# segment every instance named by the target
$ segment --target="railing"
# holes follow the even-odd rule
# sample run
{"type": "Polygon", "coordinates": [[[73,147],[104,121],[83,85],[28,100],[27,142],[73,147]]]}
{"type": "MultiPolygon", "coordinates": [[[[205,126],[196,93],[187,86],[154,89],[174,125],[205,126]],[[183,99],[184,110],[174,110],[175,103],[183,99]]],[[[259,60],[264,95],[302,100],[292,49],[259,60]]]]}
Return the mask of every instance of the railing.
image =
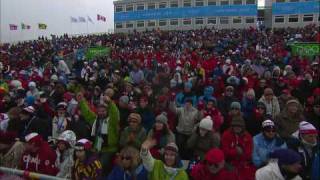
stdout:
{"type": "MultiPolygon", "coordinates": [[[[3,167],[0,167],[0,172],[1,172],[8,175],[12,175],[21,176],[27,178],[35,179],[48,180],[66,180],[66,179],[53,176],[46,175],[38,173],[26,171],[15,169],[3,167]]],[[[0,178],[1,180],[1,175],[0,178]]]]}

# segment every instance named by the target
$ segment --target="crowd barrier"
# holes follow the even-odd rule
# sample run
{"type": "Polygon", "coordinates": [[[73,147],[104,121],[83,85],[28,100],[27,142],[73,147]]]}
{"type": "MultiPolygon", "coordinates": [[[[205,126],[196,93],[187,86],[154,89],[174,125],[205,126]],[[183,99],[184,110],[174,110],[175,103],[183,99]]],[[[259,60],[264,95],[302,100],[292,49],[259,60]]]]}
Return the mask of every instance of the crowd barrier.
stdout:
{"type": "MultiPolygon", "coordinates": [[[[26,171],[15,169],[3,167],[0,167],[0,172],[4,173],[6,175],[14,175],[23,177],[28,178],[34,179],[47,180],[66,180],[66,179],[53,176],[46,175],[38,173],[26,171]]],[[[0,178],[1,179],[2,179],[1,175],[0,178]]]]}

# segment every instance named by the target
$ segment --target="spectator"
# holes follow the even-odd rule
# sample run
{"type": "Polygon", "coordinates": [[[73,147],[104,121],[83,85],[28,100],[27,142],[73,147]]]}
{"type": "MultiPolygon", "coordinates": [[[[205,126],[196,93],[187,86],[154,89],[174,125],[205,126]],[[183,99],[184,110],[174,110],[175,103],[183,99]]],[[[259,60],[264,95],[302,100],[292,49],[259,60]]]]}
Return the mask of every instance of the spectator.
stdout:
{"type": "Polygon", "coordinates": [[[257,135],[253,137],[253,142],[254,146],[252,158],[254,165],[258,168],[262,167],[268,163],[269,158],[269,154],[276,150],[277,149],[286,149],[287,147],[286,143],[276,134],[276,131],[274,122],[270,120],[266,120],[262,122],[262,132],[257,135]]]}
{"type": "Polygon", "coordinates": [[[266,88],[263,95],[259,100],[259,102],[261,102],[265,104],[266,108],[266,113],[267,115],[271,115],[273,119],[280,113],[280,108],[279,103],[276,96],[274,96],[273,91],[271,88],[266,88]]]}
{"type": "Polygon", "coordinates": [[[284,179],[295,180],[302,180],[302,178],[298,175],[302,168],[300,162],[301,162],[301,158],[298,153],[290,149],[279,149],[272,153],[271,157],[275,159],[277,159],[277,161],[271,161],[265,166],[261,168],[256,171],[256,180],[280,180],[284,179]]]}
{"type": "Polygon", "coordinates": [[[36,172],[44,174],[46,174],[54,176],[58,173],[58,170],[55,165],[56,159],[57,157],[55,153],[50,147],[48,143],[44,141],[42,137],[37,133],[30,133],[26,135],[25,139],[27,144],[24,153],[23,153],[20,166],[22,170],[24,170],[32,172],[36,172]]]}
{"type": "Polygon", "coordinates": [[[192,168],[191,177],[196,180],[196,179],[207,180],[211,180],[215,179],[216,180],[230,180],[239,179],[234,172],[230,172],[226,169],[225,164],[224,152],[219,149],[213,148],[205,154],[205,161],[203,161],[197,164],[192,168]]]}
{"type": "Polygon", "coordinates": [[[116,165],[114,166],[112,171],[108,176],[107,180],[124,180],[122,179],[128,180],[132,180],[136,179],[141,180],[148,180],[148,173],[142,163],[141,165],[141,160],[138,149],[134,147],[126,146],[120,152],[118,156],[116,161],[116,165]]]}
{"type": "Polygon", "coordinates": [[[184,107],[176,107],[175,103],[173,102],[170,103],[170,108],[178,117],[178,124],[176,128],[177,132],[176,133],[176,141],[179,148],[181,148],[179,153],[182,157],[183,158],[188,158],[189,154],[184,148],[186,145],[187,141],[190,137],[192,133],[194,126],[199,120],[201,115],[197,109],[192,106],[192,101],[191,99],[187,99],[185,103],[184,107]]]}
{"type": "Polygon", "coordinates": [[[314,159],[317,153],[319,153],[318,132],[318,130],[311,124],[305,121],[301,121],[299,125],[299,130],[293,134],[294,139],[290,140],[288,143],[289,148],[294,150],[300,154],[302,158],[302,160],[301,164],[303,168],[303,170],[300,174],[300,176],[304,179],[309,180],[311,179],[313,158],[314,159]]]}
{"type": "Polygon", "coordinates": [[[135,146],[133,147],[139,148],[146,137],[146,133],[145,129],[141,126],[141,117],[139,114],[135,113],[131,113],[128,118],[128,120],[129,126],[125,128],[124,129],[121,133],[119,144],[122,147],[124,147],[128,145],[135,146]]]}
{"type": "Polygon", "coordinates": [[[254,173],[255,171],[251,163],[253,148],[253,141],[251,136],[245,129],[245,123],[242,117],[234,117],[231,123],[231,127],[224,132],[221,139],[222,150],[225,152],[226,160],[238,173],[239,178],[248,179],[254,179],[254,173]]]}
{"type": "Polygon", "coordinates": [[[140,99],[139,106],[137,110],[137,111],[140,115],[142,119],[141,125],[142,124],[143,128],[144,127],[147,132],[151,129],[154,123],[155,116],[153,112],[153,111],[150,106],[149,101],[146,97],[141,97],[140,99]]]}
{"type": "Polygon", "coordinates": [[[167,120],[168,122],[168,120],[165,113],[164,112],[162,113],[156,117],[156,121],[153,128],[150,130],[148,134],[148,138],[154,139],[156,141],[156,145],[152,148],[150,150],[151,155],[156,159],[160,159],[160,156],[163,155],[164,149],[166,145],[172,142],[175,143],[175,136],[171,130],[169,128],[167,120]]]}
{"type": "Polygon", "coordinates": [[[187,142],[187,146],[193,154],[192,159],[197,161],[202,160],[204,160],[205,154],[212,148],[216,148],[220,146],[220,134],[216,132],[214,133],[212,132],[213,126],[213,120],[209,117],[211,116],[206,116],[208,117],[203,118],[200,122],[195,128],[191,136],[188,140],[187,142]]]}
{"type": "Polygon", "coordinates": [[[164,159],[163,161],[159,160],[155,160],[152,156],[149,151],[156,143],[156,141],[152,139],[148,139],[142,144],[140,153],[143,163],[144,167],[146,168],[149,173],[149,179],[152,180],[164,179],[165,180],[171,179],[178,180],[188,180],[188,176],[186,172],[182,169],[181,164],[179,157],[178,148],[175,144],[176,143],[170,143],[166,145],[164,152],[164,159]]]}
{"type": "Polygon", "coordinates": [[[96,180],[102,179],[102,166],[98,158],[92,151],[92,145],[90,141],[86,139],[81,139],[79,140],[78,140],[75,146],[75,163],[73,169],[72,179],[78,180],[87,179],[98,179],[96,180]]]}
{"type": "Polygon", "coordinates": [[[279,114],[275,120],[275,123],[277,127],[279,135],[286,140],[288,138],[295,132],[297,131],[299,127],[299,123],[304,119],[303,115],[302,108],[298,100],[294,99],[287,101],[286,105],[283,111],[279,114]]]}
{"type": "Polygon", "coordinates": [[[311,123],[312,125],[316,127],[316,129],[320,129],[320,119],[319,121],[320,117],[320,97],[314,101],[311,112],[305,112],[305,116],[307,121],[311,123]]]}
{"type": "Polygon", "coordinates": [[[76,141],[76,137],[75,133],[69,130],[67,130],[60,134],[58,138],[57,139],[57,145],[56,152],[57,158],[55,163],[59,171],[56,176],[62,178],[69,178],[69,180],[72,176],[72,170],[74,163],[74,148],[76,141]]]}
{"type": "Polygon", "coordinates": [[[225,89],[225,91],[223,95],[218,101],[218,107],[221,112],[222,113],[224,117],[226,117],[230,106],[232,102],[238,101],[237,100],[234,96],[234,87],[230,86],[227,86],[225,89]]]}
{"type": "Polygon", "coordinates": [[[84,118],[92,127],[91,135],[94,139],[94,149],[96,149],[99,154],[104,171],[106,173],[111,170],[111,163],[113,155],[116,153],[118,147],[117,147],[119,135],[118,127],[119,125],[119,112],[117,107],[108,96],[104,96],[104,102],[98,106],[97,110],[97,114],[96,114],[90,110],[86,101],[81,93],[79,93],[77,98],[78,102],[80,102],[79,106],[82,114],[84,118]]]}
{"type": "Polygon", "coordinates": [[[63,132],[67,129],[69,128],[71,119],[68,115],[66,111],[67,109],[67,104],[64,102],[60,102],[57,106],[57,115],[53,118],[52,123],[52,137],[53,139],[57,139],[60,135],[63,132]]]}

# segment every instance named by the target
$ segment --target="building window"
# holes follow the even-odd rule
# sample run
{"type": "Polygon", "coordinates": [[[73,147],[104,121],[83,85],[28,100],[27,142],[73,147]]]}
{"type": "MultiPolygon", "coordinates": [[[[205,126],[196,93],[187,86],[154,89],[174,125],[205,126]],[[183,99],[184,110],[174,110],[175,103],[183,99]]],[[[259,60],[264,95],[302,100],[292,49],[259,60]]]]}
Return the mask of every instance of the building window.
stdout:
{"type": "Polygon", "coordinates": [[[167,25],[167,21],[165,20],[159,20],[159,26],[166,26],[167,25]]]}
{"type": "Polygon", "coordinates": [[[309,22],[313,21],[313,15],[311,14],[307,14],[309,15],[304,15],[303,18],[303,22],[309,22]]]}
{"type": "Polygon", "coordinates": [[[299,19],[298,15],[289,15],[288,22],[298,22],[299,20],[299,19]]]}
{"type": "Polygon", "coordinates": [[[209,17],[207,20],[207,24],[216,24],[216,17],[209,17]]]}
{"type": "Polygon", "coordinates": [[[178,19],[171,19],[170,21],[170,25],[173,26],[177,26],[178,24],[178,19]]]}
{"type": "Polygon", "coordinates": [[[255,0],[246,0],[246,4],[255,4],[255,0]]]}
{"type": "Polygon", "coordinates": [[[140,28],[144,27],[145,25],[144,21],[137,21],[137,27],[140,28]]]}
{"type": "Polygon", "coordinates": [[[123,7],[121,6],[116,6],[115,11],[118,12],[122,12],[123,11],[123,7]]]}
{"type": "Polygon", "coordinates": [[[120,29],[123,28],[123,24],[121,23],[116,23],[116,29],[120,29]]]}
{"type": "Polygon", "coordinates": [[[320,15],[318,13],[318,20],[320,23],[320,15]]]}
{"type": "Polygon", "coordinates": [[[148,24],[148,27],[152,27],[156,26],[156,21],[154,20],[149,20],[147,24],[148,24]]]}
{"type": "Polygon", "coordinates": [[[195,20],[195,24],[200,25],[204,24],[204,19],[202,18],[196,18],[195,20]]]}
{"type": "Polygon", "coordinates": [[[242,19],[241,21],[241,17],[234,17],[233,19],[233,23],[236,24],[237,24],[241,23],[242,19]]]}
{"type": "Polygon", "coordinates": [[[192,21],[191,19],[183,19],[183,25],[191,25],[192,21]]]}
{"type": "Polygon", "coordinates": [[[170,7],[173,8],[177,8],[178,6],[178,1],[171,1],[170,3],[170,7]]]}
{"type": "Polygon", "coordinates": [[[254,17],[246,17],[245,21],[246,21],[247,24],[254,23],[254,17]]]}
{"type": "Polygon", "coordinates": [[[149,4],[148,5],[148,9],[155,9],[155,3],[151,3],[149,4]]]}
{"type": "Polygon", "coordinates": [[[290,2],[299,2],[299,0],[290,0],[290,2]]]}
{"type": "Polygon", "coordinates": [[[127,22],[126,24],[126,28],[133,28],[133,23],[131,22],[127,22]]]}
{"type": "Polygon", "coordinates": [[[133,11],[133,5],[127,5],[126,7],[126,11],[129,12],[129,11],[133,11]]]}
{"type": "Polygon", "coordinates": [[[208,6],[215,6],[216,4],[216,0],[208,0],[208,6]]]}
{"type": "Polygon", "coordinates": [[[275,18],[274,22],[277,23],[284,23],[284,16],[275,16],[275,18]]]}
{"type": "Polygon", "coordinates": [[[233,3],[235,5],[241,5],[242,4],[242,0],[234,0],[233,3]]]}
{"type": "Polygon", "coordinates": [[[183,2],[183,7],[191,7],[191,0],[186,0],[184,1],[183,2]]]}
{"type": "Polygon", "coordinates": [[[144,4],[138,4],[137,7],[138,12],[139,11],[144,10],[145,7],[144,4]]]}
{"type": "Polygon", "coordinates": [[[276,0],[277,3],[285,2],[285,0],[276,0]]]}
{"type": "Polygon", "coordinates": [[[165,2],[160,2],[159,5],[159,9],[166,8],[167,8],[167,3],[165,2]]]}
{"type": "Polygon", "coordinates": [[[229,22],[229,18],[227,17],[220,17],[220,24],[228,24],[229,22]]]}
{"type": "Polygon", "coordinates": [[[221,0],[220,5],[229,5],[229,1],[222,1],[221,0]]]}
{"type": "Polygon", "coordinates": [[[202,0],[196,0],[195,2],[195,6],[204,6],[204,1],[202,0]]]}

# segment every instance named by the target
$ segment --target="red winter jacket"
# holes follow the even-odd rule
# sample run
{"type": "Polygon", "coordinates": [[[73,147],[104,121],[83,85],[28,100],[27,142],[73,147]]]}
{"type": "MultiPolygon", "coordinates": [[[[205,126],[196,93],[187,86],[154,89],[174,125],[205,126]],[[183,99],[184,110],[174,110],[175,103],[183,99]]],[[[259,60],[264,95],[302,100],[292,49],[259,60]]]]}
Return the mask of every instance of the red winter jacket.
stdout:
{"type": "Polygon", "coordinates": [[[212,174],[208,169],[205,164],[201,163],[199,163],[192,168],[191,173],[191,177],[195,180],[236,180],[238,179],[235,173],[231,172],[229,172],[225,169],[224,168],[221,170],[216,174],[212,174]]]}
{"type": "Polygon", "coordinates": [[[221,141],[222,143],[222,150],[223,150],[225,154],[226,160],[236,167],[240,167],[244,165],[249,164],[251,160],[253,149],[253,140],[251,135],[246,131],[240,136],[237,135],[232,132],[231,128],[230,128],[223,133],[221,141]],[[240,146],[243,150],[243,154],[242,155],[238,155],[237,153],[236,146],[240,146]]]}
{"type": "Polygon", "coordinates": [[[40,173],[55,176],[58,172],[58,170],[56,166],[55,167],[55,162],[57,157],[55,151],[52,150],[47,142],[43,141],[40,146],[40,148],[37,153],[32,153],[25,151],[22,156],[21,161],[21,166],[22,170],[26,170],[27,171],[40,173]]]}

